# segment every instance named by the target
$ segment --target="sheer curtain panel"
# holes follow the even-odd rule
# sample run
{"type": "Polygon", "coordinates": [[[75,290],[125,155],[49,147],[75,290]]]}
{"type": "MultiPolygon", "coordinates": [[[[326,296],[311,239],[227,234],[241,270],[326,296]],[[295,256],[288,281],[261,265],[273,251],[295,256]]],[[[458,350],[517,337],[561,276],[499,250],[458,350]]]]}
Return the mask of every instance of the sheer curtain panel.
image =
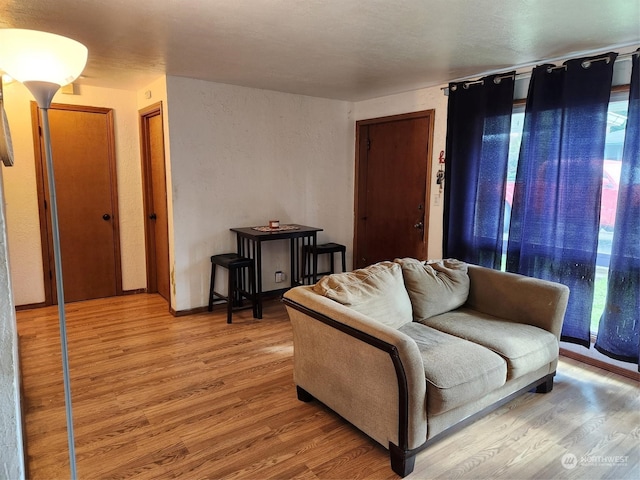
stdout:
{"type": "Polygon", "coordinates": [[[453,83],[449,85],[446,150],[444,213],[444,232],[443,249],[446,257],[451,257],[499,270],[501,261],[505,188],[511,121],[515,72],[506,74],[489,76],[474,82],[453,83]]]}
{"type": "Polygon", "coordinates": [[[544,65],[535,68],[532,73],[525,113],[524,127],[515,184],[507,253],[507,271],[559,282],[569,286],[571,293],[562,333],[562,340],[590,347],[590,322],[595,276],[607,115],[615,52],[602,56],[570,60],[559,67],[544,65]]]}
{"type": "Polygon", "coordinates": [[[615,225],[609,271],[607,299],[604,312],[600,320],[595,348],[602,353],[612,358],[637,364],[639,360],[640,340],[640,51],[632,57],[633,63],[629,97],[629,102],[615,225]]]}

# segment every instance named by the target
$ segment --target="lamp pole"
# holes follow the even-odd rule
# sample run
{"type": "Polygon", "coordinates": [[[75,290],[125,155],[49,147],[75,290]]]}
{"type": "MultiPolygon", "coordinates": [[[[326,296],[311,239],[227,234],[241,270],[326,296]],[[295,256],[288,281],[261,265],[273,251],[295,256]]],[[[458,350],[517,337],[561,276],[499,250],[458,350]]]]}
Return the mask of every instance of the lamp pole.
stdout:
{"type": "Polygon", "coordinates": [[[49,119],[49,106],[40,108],[42,113],[42,126],[45,151],[45,160],[47,171],[53,243],[55,272],[60,332],[65,402],[68,443],[71,479],[77,479],[72,408],[66,325],[66,317],[60,243],[56,191],[52,158],[49,119]]]}
{"type": "Polygon", "coordinates": [[[49,192],[49,206],[50,210],[57,298],[61,346],[64,391],[71,480],[77,479],[71,393],[70,371],[69,367],[64,289],[58,215],[57,200],[49,120],[49,110],[52,100],[61,85],[55,83],[40,81],[25,81],[24,84],[33,95],[41,112],[43,141],[45,153],[45,161],[49,192]]]}

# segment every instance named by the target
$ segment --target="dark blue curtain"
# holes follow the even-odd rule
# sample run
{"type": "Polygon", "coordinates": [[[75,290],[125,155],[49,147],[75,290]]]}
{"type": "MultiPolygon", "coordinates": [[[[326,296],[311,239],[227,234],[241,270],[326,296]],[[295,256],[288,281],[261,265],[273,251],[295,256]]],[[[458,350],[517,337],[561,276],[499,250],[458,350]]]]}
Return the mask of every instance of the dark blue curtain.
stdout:
{"type": "Polygon", "coordinates": [[[501,264],[505,184],[513,103],[514,73],[495,76],[489,76],[475,82],[449,84],[446,151],[444,214],[444,255],[499,270],[501,264]]]}
{"type": "Polygon", "coordinates": [[[614,234],[609,271],[607,299],[605,309],[600,321],[595,348],[602,353],[616,359],[637,364],[639,360],[640,340],[640,57],[640,53],[632,56],[633,60],[627,123],[626,128],[614,234]]]}
{"type": "Polygon", "coordinates": [[[604,149],[613,66],[617,54],[612,53],[601,57],[571,60],[558,67],[544,65],[535,68],[532,73],[525,113],[524,127],[515,185],[507,252],[507,270],[530,276],[559,282],[569,286],[571,293],[561,336],[562,340],[590,347],[590,323],[593,295],[599,225],[604,149]]]}

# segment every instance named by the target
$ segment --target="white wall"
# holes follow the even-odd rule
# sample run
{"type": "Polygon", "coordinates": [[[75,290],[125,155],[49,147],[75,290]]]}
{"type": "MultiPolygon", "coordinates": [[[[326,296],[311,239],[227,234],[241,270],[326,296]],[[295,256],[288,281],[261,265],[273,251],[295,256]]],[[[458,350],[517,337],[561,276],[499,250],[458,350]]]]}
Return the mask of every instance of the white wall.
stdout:
{"type": "MultiPolygon", "coordinates": [[[[353,236],[354,166],[354,123],[351,111],[352,103],[213,83],[177,77],[167,77],[174,237],[175,242],[172,284],[176,292],[175,309],[179,311],[207,305],[211,254],[236,251],[235,236],[229,229],[233,227],[264,225],[271,219],[278,219],[282,223],[296,223],[323,228],[318,241],[334,241],[347,245],[350,266],[353,236]]],[[[278,287],[274,282],[274,271],[289,269],[287,242],[263,243],[263,286],[265,290],[278,287]]]]}
{"type": "MultiPolygon", "coordinates": [[[[177,77],[167,77],[168,116],[172,187],[171,191],[175,238],[172,284],[175,291],[175,309],[179,311],[206,305],[208,293],[211,255],[235,250],[235,236],[228,229],[232,227],[263,225],[274,217],[284,223],[300,223],[323,228],[319,241],[334,241],[348,245],[348,266],[352,266],[354,196],[355,120],[432,109],[436,110],[432,166],[434,176],[438,168],[438,154],[445,148],[447,100],[439,86],[357,103],[329,100],[213,83],[177,77]]],[[[436,199],[438,191],[434,177],[432,181],[428,249],[429,258],[440,258],[442,254],[442,197],[436,199]]],[[[289,269],[288,251],[284,243],[264,244],[264,289],[276,288],[272,272],[289,269]]]]}
{"type": "Polygon", "coordinates": [[[431,191],[428,237],[428,248],[427,257],[433,259],[438,259],[442,257],[443,228],[443,205],[444,195],[438,195],[439,187],[435,182],[435,176],[439,167],[438,158],[441,151],[445,150],[446,134],[447,99],[440,87],[432,87],[355,103],[354,109],[354,121],[425,110],[435,110],[435,117],[433,147],[431,191]]]}
{"type": "Polygon", "coordinates": [[[14,151],[14,165],[4,170],[3,180],[4,184],[9,255],[11,259],[11,274],[15,300],[18,305],[41,302],[45,299],[37,198],[37,191],[30,103],[34,99],[22,84],[14,82],[4,86],[4,95],[5,107],[11,132],[14,151]]]}
{"type": "Polygon", "coordinates": [[[3,165],[0,169],[0,478],[7,479],[20,479],[25,477],[24,454],[23,450],[20,405],[20,378],[17,329],[9,269],[4,202],[3,201],[4,192],[1,181],[5,168],[3,165]]]}
{"type": "MultiPolygon", "coordinates": [[[[32,96],[22,84],[15,82],[4,87],[5,104],[14,146],[15,165],[5,170],[4,180],[8,233],[9,253],[11,260],[11,273],[16,305],[22,305],[39,303],[45,301],[36,183],[34,153],[30,104],[32,96]]],[[[138,122],[136,93],[132,91],[81,86],[77,88],[78,95],[67,95],[58,93],[52,102],[79,105],[113,108],[114,118],[121,254],[123,290],[146,288],[146,269],[145,265],[140,156],[138,137],[138,122]]]]}

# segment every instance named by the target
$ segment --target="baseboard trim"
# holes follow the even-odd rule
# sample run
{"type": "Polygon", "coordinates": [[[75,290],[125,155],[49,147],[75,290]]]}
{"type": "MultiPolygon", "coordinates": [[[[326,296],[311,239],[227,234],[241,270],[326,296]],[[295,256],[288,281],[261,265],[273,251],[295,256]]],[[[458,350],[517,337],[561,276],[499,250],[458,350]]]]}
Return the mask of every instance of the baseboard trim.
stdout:
{"type": "MultiPolygon", "coordinates": [[[[187,316],[189,315],[203,313],[208,311],[208,307],[206,306],[202,306],[204,307],[198,307],[191,309],[177,311],[172,308],[169,309],[170,313],[175,317],[187,316]]],[[[214,305],[214,310],[217,310],[216,305],[214,305]]]]}
{"type": "MultiPolygon", "coordinates": [[[[208,306],[203,306],[190,309],[182,310],[177,311],[170,307],[170,312],[174,317],[178,317],[208,312],[208,306]]],[[[283,292],[286,292],[290,288],[286,288],[277,291],[265,292],[263,299],[263,305],[267,302],[280,299],[283,292]]],[[[221,310],[225,312],[227,307],[225,302],[221,302],[219,303],[213,303],[213,311],[221,310]]]]}
{"type": "MultiPolygon", "coordinates": [[[[49,304],[45,302],[41,302],[37,303],[20,305],[15,306],[15,310],[18,311],[36,309],[56,305],[54,304],[49,304]]],[[[131,295],[147,293],[147,288],[139,288],[141,289],[125,290],[120,293],[115,297],[120,296],[131,295]]]]}
{"type": "Polygon", "coordinates": [[[145,288],[141,288],[139,289],[127,290],[123,290],[121,295],[131,295],[147,293],[147,289],[145,288]]]}
{"type": "Polygon", "coordinates": [[[591,357],[583,355],[579,353],[568,350],[564,348],[560,348],[560,355],[561,355],[604,370],[636,381],[640,381],[640,373],[630,370],[622,368],[616,365],[613,365],[591,357]]]}
{"type": "Polygon", "coordinates": [[[15,310],[18,311],[35,309],[44,307],[49,306],[46,302],[41,302],[39,303],[27,304],[23,305],[19,305],[15,306],[15,310]]]}

